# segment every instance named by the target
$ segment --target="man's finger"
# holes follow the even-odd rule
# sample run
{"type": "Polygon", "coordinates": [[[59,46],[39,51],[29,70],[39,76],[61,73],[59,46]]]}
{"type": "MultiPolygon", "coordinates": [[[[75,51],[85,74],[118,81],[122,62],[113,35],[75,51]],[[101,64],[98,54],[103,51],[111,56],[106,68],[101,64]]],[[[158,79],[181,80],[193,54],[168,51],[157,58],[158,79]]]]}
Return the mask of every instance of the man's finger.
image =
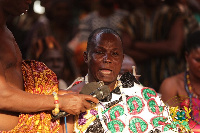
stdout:
{"type": "Polygon", "coordinates": [[[83,104],[86,109],[87,109],[91,108],[92,104],[90,102],[84,101],[83,104]]]}
{"type": "Polygon", "coordinates": [[[97,104],[98,102],[99,104],[99,100],[97,98],[93,97],[90,95],[83,95],[83,97],[85,100],[93,102],[97,104]]]}

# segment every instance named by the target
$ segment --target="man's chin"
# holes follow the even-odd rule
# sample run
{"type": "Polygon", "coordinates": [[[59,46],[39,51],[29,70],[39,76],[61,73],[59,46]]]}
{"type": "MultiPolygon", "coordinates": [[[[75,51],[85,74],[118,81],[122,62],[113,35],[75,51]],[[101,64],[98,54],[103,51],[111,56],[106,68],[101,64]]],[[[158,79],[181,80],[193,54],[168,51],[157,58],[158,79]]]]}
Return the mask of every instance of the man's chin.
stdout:
{"type": "Polygon", "coordinates": [[[100,80],[101,81],[103,81],[105,85],[107,85],[111,84],[114,80],[110,78],[105,78],[100,80]]]}
{"type": "Polygon", "coordinates": [[[115,78],[112,77],[116,77],[112,74],[99,74],[98,76],[97,74],[96,81],[103,81],[105,85],[106,83],[107,85],[113,82],[114,80],[115,82],[115,78]]]}
{"type": "Polygon", "coordinates": [[[109,85],[113,82],[104,82],[104,85],[109,85]]]}

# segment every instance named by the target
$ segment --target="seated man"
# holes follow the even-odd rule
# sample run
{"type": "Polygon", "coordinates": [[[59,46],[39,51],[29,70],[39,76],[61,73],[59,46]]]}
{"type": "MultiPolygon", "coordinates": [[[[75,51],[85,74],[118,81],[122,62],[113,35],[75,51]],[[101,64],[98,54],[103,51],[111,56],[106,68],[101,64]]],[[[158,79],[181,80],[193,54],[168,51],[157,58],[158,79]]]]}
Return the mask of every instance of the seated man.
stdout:
{"type": "Polygon", "coordinates": [[[101,101],[98,105],[74,117],[69,115],[67,118],[67,129],[69,133],[75,132],[79,133],[86,133],[93,132],[91,133],[120,132],[126,132],[124,133],[133,132],[146,132],[169,131],[167,130],[177,127],[172,127],[170,123],[169,119],[165,119],[169,116],[168,113],[168,108],[165,108],[163,103],[157,95],[157,93],[152,89],[147,87],[143,87],[135,78],[132,74],[128,73],[123,74],[121,77],[119,75],[124,57],[121,39],[117,32],[109,28],[100,28],[93,31],[90,35],[88,39],[87,50],[84,54],[84,59],[88,66],[88,74],[83,78],[79,78],[75,81],[70,89],[72,91],[76,91],[80,92],[86,85],[96,82],[103,81],[104,85],[108,86],[110,93],[106,98],[101,101]]]}

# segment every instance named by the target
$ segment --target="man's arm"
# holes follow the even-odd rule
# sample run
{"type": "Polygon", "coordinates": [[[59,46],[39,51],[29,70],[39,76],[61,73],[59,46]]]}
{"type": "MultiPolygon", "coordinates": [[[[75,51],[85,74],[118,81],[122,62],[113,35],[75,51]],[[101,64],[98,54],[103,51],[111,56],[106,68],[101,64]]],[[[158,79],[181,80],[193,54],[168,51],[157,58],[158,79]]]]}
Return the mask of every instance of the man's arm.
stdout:
{"type": "Polygon", "coordinates": [[[121,32],[121,37],[123,41],[123,43],[124,53],[125,53],[130,56],[137,62],[141,62],[150,58],[151,58],[150,54],[148,54],[137,49],[133,48],[132,47],[132,41],[131,37],[129,33],[126,33],[128,32],[124,30],[122,31],[121,32]]]}
{"type": "MultiPolygon", "coordinates": [[[[0,106],[0,110],[5,110],[17,112],[22,112],[26,113],[33,112],[48,110],[52,110],[55,108],[53,95],[43,95],[31,94],[23,91],[4,84],[3,85],[1,80],[0,85],[1,83],[0,91],[1,91],[0,95],[0,99],[1,103],[0,106]]],[[[91,107],[91,104],[87,102],[87,100],[92,101],[96,103],[98,103],[98,100],[92,96],[79,94],[66,94],[64,95],[58,95],[59,101],[60,109],[71,114],[78,114],[83,111],[91,107]]]]}
{"type": "MultiPolygon", "coordinates": [[[[0,110],[10,111],[27,113],[31,112],[35,112],[47,110],[52,110],[55,108],[53,95],[42,95],[32,94],[21,90],[12,86],[7,82],[4,74],[4,70],[1,64],[0,66],[0,99],[1,103],[0,106],[0,110]]],[[[91,107],[91,104],[87,102],[87,100],[92,101],[96,103],[98,103],[97,99],[93,97],[88,95],[74,94],[67,94],[63,95],[58,95],[59,101],[60,109],[71,114],[78,114],[82,111],[85,111],[86,109],[91,107]]]]}
{"type": "Polygon", "coordinates": [[[161,55],[177,54],[181,50],[184,39],[184,23],[182,19],[180,18],[178,18],[174,23],[171,28],[169,33],[168,38],[167,40],[159,41],[150,43],[144,42],[135,42],[134,47],[136,49],[142,52],[156,56],[161,55]]]}
{"type": "Polygon", "coordinates": [[[124,49],[124,52],[128,55],[132,57],[137,63],[139,62],[143,62],[143,61],[151,58],[151,56],[149,54],[142,52],[138,50],[133,50],[135,49],[131,50],[133,49],[124,49]]]}

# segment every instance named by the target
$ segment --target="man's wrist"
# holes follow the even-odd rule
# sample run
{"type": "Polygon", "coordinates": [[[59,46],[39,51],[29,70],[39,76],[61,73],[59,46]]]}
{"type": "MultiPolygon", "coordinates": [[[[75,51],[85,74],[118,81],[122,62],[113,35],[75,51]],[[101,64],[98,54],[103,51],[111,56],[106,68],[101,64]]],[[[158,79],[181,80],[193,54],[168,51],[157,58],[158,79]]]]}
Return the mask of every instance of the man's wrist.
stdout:
{"type": "Polygon", "coordinates": [[[59,106],[59,102],[57,93],[55,92],[53,92],[54,100],[55,109],[53,111],[52,109],[52,113],[54,116],[57,115],[60,111],[59,106]]]}

